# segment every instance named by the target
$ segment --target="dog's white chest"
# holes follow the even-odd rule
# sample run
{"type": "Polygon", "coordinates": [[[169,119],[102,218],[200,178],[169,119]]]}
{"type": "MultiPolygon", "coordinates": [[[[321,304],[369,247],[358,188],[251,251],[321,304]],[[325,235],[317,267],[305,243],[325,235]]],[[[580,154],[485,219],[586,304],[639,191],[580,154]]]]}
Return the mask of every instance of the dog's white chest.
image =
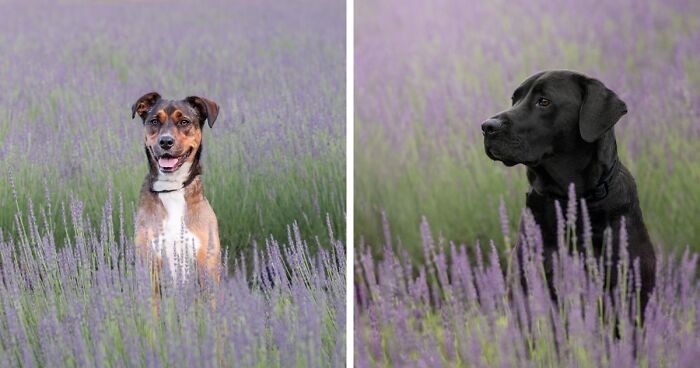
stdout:
{"type": "Polygon", "coordinates": [[[201,244],[199,240],[186,226],[185,221],[185,217],[187,209],[187,204],[184,197],[184,189],[180,189],[172,192],[159,193],[158,196],[163,204],[167,213],[167,217],[163,220],[160,231],[154,239],[151,245],[156,254],[160,254],[167,259],[168,265],[174,278],[180,273],[187,273],[192,269],[195,262],[196,254],[201,244]]]}

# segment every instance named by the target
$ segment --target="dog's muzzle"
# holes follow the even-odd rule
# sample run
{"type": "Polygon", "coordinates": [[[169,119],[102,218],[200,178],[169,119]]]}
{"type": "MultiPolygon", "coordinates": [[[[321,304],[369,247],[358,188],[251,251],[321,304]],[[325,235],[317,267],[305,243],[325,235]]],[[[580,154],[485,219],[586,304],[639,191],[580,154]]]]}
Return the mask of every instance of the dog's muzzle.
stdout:
{"type": "Polygon", "coordinates": [[[177,171],[181,167],[191,154],[194,149],[190,148],[184,154],[180,155],[175,155],[168,153],[164,153],[155,157],[159,167],[160,171],[164,173],[171,173],[177,171]]]}

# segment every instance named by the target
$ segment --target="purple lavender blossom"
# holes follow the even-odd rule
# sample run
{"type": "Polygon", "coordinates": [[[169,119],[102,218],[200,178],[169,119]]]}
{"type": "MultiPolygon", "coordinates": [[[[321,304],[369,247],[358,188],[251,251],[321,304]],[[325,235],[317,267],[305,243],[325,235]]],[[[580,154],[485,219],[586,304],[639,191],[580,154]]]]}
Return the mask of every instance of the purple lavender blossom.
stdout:
{"type": "MultiPolygon", "coordinates": [[[[76,228],[72,242],[57,250],[49,229],[40,227],[30,214],[23,220],[34,235],[24,236],[17,241],[0,239],[0,346],[7,366],[54,366],[58,365],[97,366],[107,364],[122,366],[138,365],[165,366],[188,364],[203,366],[255,365],[276,366],[296,365],[314,367],[342,366],[345,361],[345,271],[344,244],[336,239],[316,256],[311,256],[296,224],[290,228],[292,244],[283,244],[269,238],[264,251],[256,253],[255,262],[264,282],[250,282],[244,267],[237,267],[231,272],[224,272],[219,287],[211,283],[200,285],[194,277],[188,280],[179,275],[176,281],[167,268],[168,262],[160,273],[160,296],[155,307],[150,262],[132,252],[117,254],[117,239],[124,239],[125,234],[114,234],[114,222],[125,220],[112,217],[112,205],[106,203],[101,228],[76,228]],[[287,260],[295,261],[296,267],[289,267],[287,260]]],[[[72,215],[86,220],[79,204],[74,202],[72,215]]],[[[127,249],[133,249],[134,245],[128,242],[127,249]]]]}
{"type": "MultiPolygon", "coordinates": [[[[695,355],[700,337],[700,331],[693,327],[700,301],[700,285],[696,281],[698,255],[664,256],[659,261],[659,276],[655,290],[647,307],[643,326],[639,310],[639,262],[623,259],[618,265],[620,284],[610,293],[602,278],[610,264],[580,257],[567,251],[553,257],[554,273],[551,281],[558,295],[554,301],[548,291],[548,281],[543,272],[542,247],[538,246],[539,236],[528,233],[524,239],[524,263],[515,262],[511,273],[504,273],[495,246],[491,245],[487,263],[482,258],[480,246],[450,245],[448,264],[446,247],[434,247],[428,222],[420,224],[426,247],[434,253],[435,278],[428,280],[424,265],[416,266],[407,259],[397,259],[391,247],[385,247],[382,259],[374,259],[370,253],[357,254],[364,259],[358,266],[356,278],[373,298],[363,301],[356,298],[355,341],[356,366],[420,365],[430,361],[445,365],[490,366],[607,366],[636,367],[641,364],[678,366],[695,355]],[[525,294],[520,283],[523,272],[531,289],[525,294]],[[393,288],[388,292],[387,285],[396,283],[410,285],[407,289],[393,288]],[[473,251],[476,255],[474,268],[466,255],[473,251]],[[413,273],[396,272],[397,268],[414,269],[413,273]]],[[[525,211],[526,233],[540,231],[525,211]]],[[[627,238],[623,229],[620,234],[622,248],[620,256],[624,258],[627,238]]],[[[585,228],[589,220],[584,204],[582,215],[585,228]]],[[[564,214],[559,212],[559,221],[565,223],[564,214]]]]}

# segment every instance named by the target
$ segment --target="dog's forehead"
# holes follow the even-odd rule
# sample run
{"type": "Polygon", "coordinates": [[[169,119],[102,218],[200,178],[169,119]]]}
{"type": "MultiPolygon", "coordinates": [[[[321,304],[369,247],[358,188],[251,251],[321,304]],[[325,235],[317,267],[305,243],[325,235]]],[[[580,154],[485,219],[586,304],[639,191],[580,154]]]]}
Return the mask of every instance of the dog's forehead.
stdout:
{"type": "Polygon", "coordinates": [[[190,104],[185,101],[175,100],[160,100],[157,104],[152,107],[149,114],[156,114],[161,111],[165,112],[166,116],[171,116],[174,112],[179,111],[182,115],[186,116],[197,117],[197,111],[190,104]]]}
{"type": "Polygon", "coordinates": [[[579,80],[584,76],[577,73],[566,71],[552,71],[539,74],[528,79],[519,86],[515,93],[522,95],[533,93],[540,94],[551,97],[572,96],[577,96],[581,93],[579,80]]]}

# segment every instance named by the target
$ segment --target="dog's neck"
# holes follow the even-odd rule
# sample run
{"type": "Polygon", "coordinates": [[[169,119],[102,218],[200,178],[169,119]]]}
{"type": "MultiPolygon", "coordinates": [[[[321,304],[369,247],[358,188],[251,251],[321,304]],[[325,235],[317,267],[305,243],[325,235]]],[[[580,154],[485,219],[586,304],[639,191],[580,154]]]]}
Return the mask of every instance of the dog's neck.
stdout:
{"type": "Polygon", "coordinates": [[[558,154],[542,161],[539,165],[532,167],[528,166],[527,175],[530,186],[540,195],[567,198],[569,185],[574,182],[577,197],[594,192],[601,182],[613,173],[618,157],[614,133],[610,131],[602,136],[599,140],[595,142],[582,155],[581,150],[577,150],[570,154],[558,154]]]}
{"type": "MultiPolygon", "coordinates": [[[[200,145],[192,162],[186,162],[174,172],[170,173],[164,173],[159,170],[157,162],[147,147],[146,152],[149,164],[149,173],[147,176],[149,190],[154,193],[166,193],[181,190],[191,186],[200,176],[202,171],[200,161],[202,146],[200,145]]],[[[195,186],[199,188],[201,186],[195,186]]]]}

